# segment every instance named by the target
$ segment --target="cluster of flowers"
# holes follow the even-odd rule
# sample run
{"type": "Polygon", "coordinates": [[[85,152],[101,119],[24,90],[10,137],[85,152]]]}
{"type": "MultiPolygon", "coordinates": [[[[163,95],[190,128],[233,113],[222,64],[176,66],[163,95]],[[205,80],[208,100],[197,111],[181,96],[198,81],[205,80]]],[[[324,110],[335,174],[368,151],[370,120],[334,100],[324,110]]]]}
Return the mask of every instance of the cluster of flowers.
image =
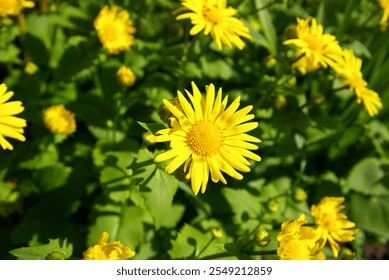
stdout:
{"type": "Polygon", "coordinates": [[[301,214],[299,218],[295,221],[289,220],[285,221],[281,226],[281,230],[278,235],[277,239],[279,246],[276,252],[281,259],[288,260],[324,260],[326,257],[322,250],[327,243],[329,245],[335,258],[338,258],[340,247],[339,243],[351,242],[354,238],[354,236],[359,230],[355,227],[355,223],[349,220],[345,214],[340,212],[346,206],[342,205],[344,197],[325,197],[316,205],[312,205],[311,209],[311,213],[314,219],[316,227],[308,226],[304,214],[301,214]]]}
{"type": "Polygon", "coordinates": [[[343,79],[342,84],[349,87],[356,94],[358,103],[362,102],[370,116],[374,116],[378,113],[378,109],[382,108],[382,103],[378,94],[367,87],[367,83],[363,78],[361,70],[362,64],[362,60],[355,56],[352,49],[342,49],[335,36],[323,32],[323,26],[317,23],[316,19],[312,18],[304,19],[297,18],[297,25],[295,29],[296,33],[296,38],[284,41],[285,45],[294,44],[297,48],[295,55],[297,61],[291,66],[300,69],[301,73],[311,72],[321,67],[326,68],[329,66],[337,73],[335,74],[343,79]]]}

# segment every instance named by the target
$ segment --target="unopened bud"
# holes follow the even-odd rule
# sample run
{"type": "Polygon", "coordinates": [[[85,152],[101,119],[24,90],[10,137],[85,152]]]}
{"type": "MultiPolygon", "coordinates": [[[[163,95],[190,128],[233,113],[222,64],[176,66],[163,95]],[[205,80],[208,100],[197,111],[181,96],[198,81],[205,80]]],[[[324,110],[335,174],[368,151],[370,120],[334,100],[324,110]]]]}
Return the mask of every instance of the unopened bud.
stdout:
{"type": "Polygon", "coordinates": [[[339,256],[338,254],[338,259],[341,260],[356,260],[356,256],[355,252],[354,252],[347,248],[342,248],[340,251],[339,256]]]}
{"type": "Polygon", "coordinates": [[[319,106],[323,104],[324,104],[325,100],[326,100],[324,95],[320,93],[314,93],[312,96],[312,100],[313,104],[319,106]]]}
{"type": "MultiPolygon", "coordinates": [[[[165,104],[161,104],[158,109],[158,114],[162,121],[163,121],[169,125],[170,125],[170,123],[169,119],[173,117],[175,117],[174,116],[165,104]]],[[[176,98],[170,99],[169,102],[180,110],[181,110],[181,106],[177,97],[176,98]]]]}
{"type": "Polygon", "coordinates": [[[307,194],[304,189],[303,189],[299,187],[298,187],[294,190],[294,194],[293,195],[295,200],[301,202],[306,201],[307,199],[307,194]]]}
{"type": "Polygon", "coordinates": [[[281,95],[279,96],[277,96],[276,101],[275,99],[274,104],[275,108],[280,109],[287,105],[287,98],[286,100],[285,96],[281,95]]]}
{"type": "Polygon", "coordinates": [[[277,64],[277,60],[273,57],[275,56],[270,55],[266,57],[265,60],[265,65],[267,69],[271,69],[277,64]]]}
{"type": "Polygon", "coordinates": [[[45,260],[65,260],[65,256],[60,252],[56,251],[54,251],[50,253],[45,257],[45,260]]]}
{"type": "Polygon", "coordinates": [[[221,238],[223,236],[223,232],[219,229],[214,228],[213,230],[212,228],[212,233],[215,238],[221,238]]]}
{"type": "Polygon", "coordinates": [[[297,38],[296,25],[289,25],[289,26],[285,28],[284,33],[288,38],[292,39],[297,38]]]}
{"type": "Polygon", "coordinates": [[[253,240],[254,244],[260,247],[265,247],[270,243],[271,239],[271,238],[267,230],[263,229],[257,229],[254,234],[253,240]]]}
{"type": "Polygon", "coordinates": [[[277,212],[278,210],[278,203],[274,200],[270,200],[272,201],[269,201],[267,205],[268,209],[272,212],[277,212]]]}

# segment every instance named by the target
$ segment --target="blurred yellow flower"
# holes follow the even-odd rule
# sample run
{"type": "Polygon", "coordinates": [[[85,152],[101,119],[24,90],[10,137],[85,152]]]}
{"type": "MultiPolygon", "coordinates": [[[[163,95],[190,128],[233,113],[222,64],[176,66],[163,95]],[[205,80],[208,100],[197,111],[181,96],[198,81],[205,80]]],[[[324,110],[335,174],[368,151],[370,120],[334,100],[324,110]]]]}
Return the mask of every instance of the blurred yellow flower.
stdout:
{"type": "Polygon", "coordinates": [[[342,84],[348,87],[356,93],[358,103],[362,102],[364,104],[365,108],[370,116],[378,115],[378,109],[382,108],[382,104],[381,100],[379,96],[376,92],[372,90],[367,88],[368,83],[364,79],[361,70],[362,64],[362,60],[354,55],[353,49],[345,49],[343,52],[342,59],[337,62],[333,67],[338,76],[343,78],[342,84]]]}
{"type": "Polygon", "coordinates": [[[310,17],[306,19],[297,18],[296,34],[297,38],[284,41],[285,46],[286,45],[294,44],[297,48],[296,54],[303,59],[305,59],[305,61],[295,64],[295,67],[300,66],[306,66],[308,72],[313,70],[321,66],[325,68],[329,65],[331,66],[341,58],[342,50],[335,36],[324,33],[322,25],[318,24],[315,18],[310,17]]]}
{"type": "Polygon", "coordinates": [[[340,248],[338,242],[350,242],[355,239],[353,235],[357,233],[360,229],[355,228],[355,223],[349,221],[346,215],[339,212],[346,207],[342,204],[344,201],[344,197],[325,197],[316,205],[312,205],[311,212],[315,220],[320,238],[319,239],[320,248],[323,248],[327,242],[332,250],[335,258],[337,258],[340,248]]]}
{"type": "Polygon", "coordinates": [[[288,220],[284,222],[281,226],[281,230],[277,236],[278,245],[277,254],[281,260],[302,260],[325,259],[325,256],[317,242],[317,233],[315,229],[311,227],[302,225],[307,223],[306,219],[304,214],[301,214],[299,218],[295,221],[288,220]]]}
{"type": "Polygon", "coordinates": [[[26,63],[24,70],[27,74],[32,75],[36,73],[39,69],[39,67],[34,63],[30,61],[26,63]]]}
{"type": "Polygon", "coordinates": [[[83,254],[84,260],[123,260],[128,259],[134,256],[135,252],[128,247],[124,246],[120,241],[111,241],[107,242],[109,235],[107,232],[103,232],[96,244],[86,250],[83,254]]]}
{"type": "Polygon", "coordinates": [[[24,134],[23,136],[24,131],[23,127],[27,126],[26,120],[13,116],[24,111],[24,108],[21,101],[14,101],[6,102],[14,95],[13,91],[7,92],[7,87],[3,82],[0,86],[0,145],[5,151],[6,149],[13,150],[13,146],[4,138],[7,137],[13,138],[23,142],[26,140],[24,134]]]}
{"type": "Polygon", "coordinates": [[[247,122],[254,118],[254,114],[248,114],[254,106],[248,106],[237,111],[240,103],[240,97],[236,98],[228,108],[227,105],[228,96],[222,100],[222,89],[220,88],[215,99],[215,88],[213,83],[206,87],[206,98],[203,97],[196,85],[192,82],[193,95],[186,90],[191,103],[178,91],[179,108],[165,99],[163,102],[173,115],[170,119],[171,128],[163,129],[157,132],[157,135],[152,142],[162,142],[169,141],[171,149],[157,156],[154,161],[159,162],[172,159],[166,168],[166,172],[170,174],[183,165],[186,178],[191,180],[192,190],[196,196],[200,190],[203,194],[206,189],[210,174],[213,182],[221,181],[225,184],[227,183],[221,171],[236,179],[240,180],[244,177],[236,171],[249,172],[250,163],[246,158],[258,161],[262,158],[249,150],[257,150],[258,146],[251,143],[259,143],[261,139],[245,134],[259,126],[257,122],[247,122]]]}
{"type": "Polygon", "coordinates": [[[129,13],[125,10],[118,12],[118,6],[114,6],[110,9],[108,6],[104,6],[96,18],[94,22],[94,26],[97,32],[98,37],[104,48],[108,50],[109,53],[113,54],[117,54],[123,51],[128,51],[134,42],[134,38],[133,34],[137,31],[134,27],[131,19],[129,13]]]}
{"type": "Polygon", "coordinates": [[[46,126],[51,132],[55,134],[59,134],[70,135],[76,131],[76,124],[74,114],[66,109],[63,104],[55,105],[48,108],[44,110],[43,117],[44,122],[46,126]]]}
{"type": "Polygon", "coordinates": [[[0,17],[11,16],[15,16],[20,14],[24,7],[25,8],[32,8],[36,5],[33,1],[23,0],[0,0],[0,17]]]}
{"type": "Polygon", "coordinates": [[[240,37],[251,39],[251,35],[249,33],[249,29],[238,18],[234,17],[237,13],[237,10],[231,7],[227,7],[227,0],[181,0],[181,4],[190,11],[181,15],[176,18],[177,20],[190,19],[193,26],[190,31],[190,35],[195,35],[199,33],[203,30],[205,35],[210,34],[214,40],[219,51],[222,50],[222,46],[223,44],[230,48],[234,45],[239,49],[244,49],[245,44],[240,37]]]}
{"type": "Polygon", "coordinates": [[[120,83],[125,86],[132,86],[135,82],[136,78],[135,75],[131,69],[125,66],[121,66],[116,73],[116,75],[120,83]]]}
{"type": "Polygon", "coordinates": [[[380,21],[380,24],[385,30],[388,24],[389,12],[389,0],[378,0],[378,1],[380,5],[383,10],[383,14],[382,17],[380,21]]]}

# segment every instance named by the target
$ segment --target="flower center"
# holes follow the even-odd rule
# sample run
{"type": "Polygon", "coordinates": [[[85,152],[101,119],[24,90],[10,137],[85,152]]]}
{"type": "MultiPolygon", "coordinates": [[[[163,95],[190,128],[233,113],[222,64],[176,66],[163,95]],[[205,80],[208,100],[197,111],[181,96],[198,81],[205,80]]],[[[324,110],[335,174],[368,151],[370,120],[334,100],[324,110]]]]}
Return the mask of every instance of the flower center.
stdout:
{"type": "Polygon", "coordinates": [[[323,46],[324,46],[321,40],[310,34],[307,34],[305,40],[308,44],[311,50],[318,51],[322,50],[323,46]]]}
{"type": "Polygon", "coordinates": [[[212,122],[209,122],[204,120],[200,120],[195,122],[190,130],[187,135],[186,143],[191,150],[195,153],[203,157],[208,157],[217,152],[219,148],[223,145],[223,140],[224,138],[221,129],[212,122]]]}
{"type": "Polygon", "coordinates": [[[210,22],[215,25],[219,23],[220,23],[221,19],[220,13],[218,8],[216,7],[218,6],[208,6],[208,5],[204,7],[202,11],[204,18],[209,22],[210,22]]]}
{"type": "Polygon", "coordinates": [[[117,40],[118,36],[117,26],[114,24],[108,23],[107,25],[106,23],[103,29],[104,35],[105,33],[106,38],[109,42],[113,42],[117,40]]]}

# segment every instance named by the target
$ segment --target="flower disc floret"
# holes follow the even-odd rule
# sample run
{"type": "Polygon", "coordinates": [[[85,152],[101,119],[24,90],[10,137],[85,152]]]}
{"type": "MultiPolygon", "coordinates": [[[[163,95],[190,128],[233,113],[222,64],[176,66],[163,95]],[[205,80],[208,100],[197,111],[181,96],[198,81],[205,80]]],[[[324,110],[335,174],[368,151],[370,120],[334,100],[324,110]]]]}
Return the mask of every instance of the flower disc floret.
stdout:
{"type": "Polygon", "coordinates": [[[231,105],[227,107],[228,96],[222,100],[222,89],[220,88],[215,98],[215,88],[213,83],[206,87],[206,98],[203,97],[196,85],[192,81],[192,94],[186,90],[189,102],[179,90],[178,93],[178,104],[173,104],[167,100],[163,100],[164,105],[171,113],[170,128],[159,130],[152,142],[170,142],[170,149],[154,158],[156,162],[171,160],[166,168],[166,172],[170,174],[183,165],[186,179],[190,179],[192,190],[196,195],[200,190],[204,194],[210,176],[213,182],[222,181],[225,185],[227,182],[222,173],[223,172],[240,181],[244,177],[237,171],[250,172],[250,164],[249,160],[260,161],[260,157],[251,151],[258,149],[258,145],[252,144],[261,142],[258,138],[245,134],[258,126],[258,122],[247,122],[254,118],[254,114],[247,114],[251,111],[252,105],[239,110],[240,98],[236,98],[231,105]]]}

